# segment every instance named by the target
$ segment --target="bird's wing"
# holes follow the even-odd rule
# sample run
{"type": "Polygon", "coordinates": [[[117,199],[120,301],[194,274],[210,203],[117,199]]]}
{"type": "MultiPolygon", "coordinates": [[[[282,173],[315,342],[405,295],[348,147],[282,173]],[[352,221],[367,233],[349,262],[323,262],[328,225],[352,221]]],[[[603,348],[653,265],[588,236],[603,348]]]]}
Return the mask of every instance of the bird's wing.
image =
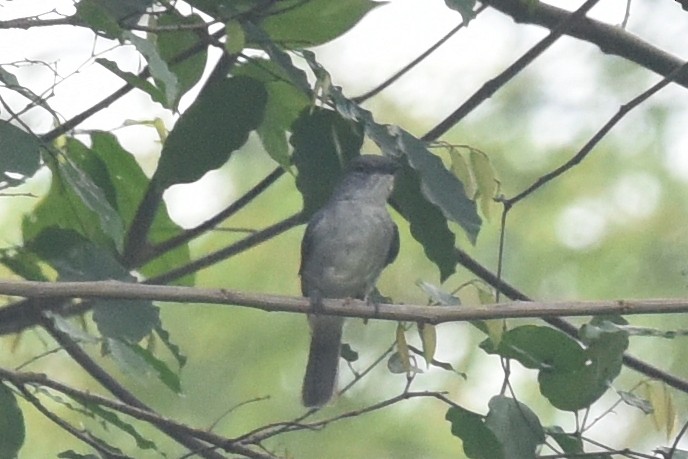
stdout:
{"type": "Polygon", "coordinates": [[[400,246],[400,241],[398,228],[396,224],[392,222],[393,233],[385,264],[386,265],[391,264],[396,258],[399,252],[400,246]]]}

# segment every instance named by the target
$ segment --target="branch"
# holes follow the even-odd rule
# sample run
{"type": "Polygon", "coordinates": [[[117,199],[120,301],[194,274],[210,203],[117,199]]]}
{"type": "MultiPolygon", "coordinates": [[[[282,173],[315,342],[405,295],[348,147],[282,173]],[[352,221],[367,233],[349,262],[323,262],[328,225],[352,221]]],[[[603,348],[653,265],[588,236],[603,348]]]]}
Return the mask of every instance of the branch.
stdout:
{"type": "MultiPolygon", "coordinates": [[[[603,53],[616,55],[642,66],[662,76],[666,76],[678,66],[682,64],[682,60],[652,45],[618,27],[595,20],[587,17],[577,21],[567,30],[566,34],[598,46],[603,53]]],[[[519,0],[482,0],[482,2],[512,17],[515,22],[539,25],[552,30],[563,20],[571,15],[569,11],[549,5],[543,2],[526,2],[519,0]]],[[[675,81],[688,89],[688,75],[684,75],[675,81]]]]}
{"type": "MultiPolygon", "coordinates": [[[[64,348],[68,355],[101,385],[122,401],[127,404],[146,411],[153,411],[111,376],[100,366],[67,334],[57,328],[47,316],[43,314],[42,326],[58,344],[64,348]]],[[[160,430],[164,432],[174,440],[207,459],[225,459],[222,455],[209,448],[207,444],[198,440],[194,437],[179,432],[166,426],[160,426],[160,430]]]]}
{"type": "Polygon", "coordinates": [[[600,0],[588,0],[573,13],[565,16],[552,29],[551,33],[536,44],[496,77],[488,81],[463,104],[441,122],[422,137],[425,141],[438,139],[468,114],[486,100],[531,63],[567,31],[584,18],[586,13],[600,0]]]}
{"type": "Polygon", "coordinates": [[[676,68],[660,81],[625,104],[621,106],[617,112],[610,118],[574,156],[562,165],[537,179],[533,184],[518,194],[511,198],[502,200],[507,210],[516,203],[532,193],[547,183],[561,175],[580,163],[616,124],[631,111],[672,82],[687,74],[688,62],[676,68]]]}
{"type": "MultiPolygon", "coordinates": [[[[514,318],[545,318],[616,314],[625,315],[681,313],[688,312],[688,299],[663,299],[533,302],[519,301],[475,306],[459,307],[395,304],[381,304],[371,307],[368,302],[351,299],[324,299],[322,314],[397,321],[411,321],[435,324],[451,322],[514,318]]],[[[67,298],[141,300],[186,303],[204,303],[248,307],[271,312],[312,313],[308,298],[251,293],[228,289],[214,289],[174,286],[137,284],[116,281],[62,282],[14,281],[0,280],[0,294],[30,298],[49,298],[54,300],[67,298]]]]}
{"type": "Polygon", "coordinates": [[[243,454],[249,457],[262,458],[272,458],[272,456],[251,450],[247,451],[245,447],[237,447],[238,441],[229,439],[205,430],[192,428],[151,411],[139,408],[98,395],[76,389],[49,378],[43,374],[14,372],[0,367],[0,380],[10,381],[13,385],[25,389],[26,385],[47,387],[70,397],[81,403],[88,402],[114,410],[142,421],[147,422],[159,428],[178,432],[207,442],[227,451],[243,454]]]}

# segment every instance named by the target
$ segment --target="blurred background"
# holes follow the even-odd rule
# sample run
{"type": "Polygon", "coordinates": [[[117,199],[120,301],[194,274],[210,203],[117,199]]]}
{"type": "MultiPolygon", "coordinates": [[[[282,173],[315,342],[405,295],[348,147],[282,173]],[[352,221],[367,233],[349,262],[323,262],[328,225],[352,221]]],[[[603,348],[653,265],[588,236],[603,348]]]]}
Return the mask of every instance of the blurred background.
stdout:
{"type": "MultiPolygon", "coordinates": [[[[503,278],[537,300],[688,297],[688,134],[688,92],[672,84],[625,117],[582,163],[515,206],[507,220],[503,278]]],[[[184,396],[179,398],[152,379],[122,375],[135,393],[175,420],[203,428],[217,421],[214,431],[232,437],[268,423],[291,419],[302,413],[299,396],[308,343],[308,328],[303,316],[206,305],[163,304],[163,324],[190,360],[182,372],[184,396]]],[[[529,67],[442,138],[447,142],[475,147],[488,155],[506,198],[519,193],[539,177],[568,160],[625,103],[661,79],[658,75],[573,38],[562,37],[529,67]]],[[[548,33],[544,28],[516,24],[507,16],[488,8],[425,61],[365,105],[378,121],[400,125],[419,137],[447,116],[487,80],[495,76],[548,33]]],[[[345,36],[313,50],[347,96],[355,97],[383,81],[462,21],[443,1],[393,0],[372,11],[345,36]]],[[[18,80],[40,94],[66,75],[49,97],[64,119],[77,114],[121,85],[117,78],[91,61],[101,51],[132,72],[143,65],[132,48],[94,37],[86,28],[66,27],[2,31],[1,63],[28,61],[16,68],[18,80]],[[47,67],[27,62],[51,62],[60,72],[59,78],[47,67]]],[[[450,435],[444,404],[423,399],[409,401],[314,432],[285,434],[269,446],[290,457],[322,457],[323,448],[338,452],[331,457],[419,458],[463,457],[460,442],[450,435]]],[[[486,414],[489,397],[499,392],[503,378],[499,359],[476,348],[484,336],[468,324],[439,325],[437,359],[449,363],[467,377],[433,368],[418,376],[411,387],[417,390],[447,390],[450,398],[468,409],[486,414]]],[[[196,285],[298,296],[299,249],[302,226],[244,253],[198,273],[196,285]]],[[[254,138],[228,164],[193,184],[176,187],[165,195],[172,217],[183,226],[192,226],[211,216],[247,190],[276,166],[254,138]]],[[[589,16],[620,27],[630,5],[626,30],[681,59],[685,58],[688,13],[670,0],[602,0],[589,16]]],[[[80,125],[78,130],[112,130],[149,173],[154,169],[159,149],[156,132],[150,126],[127,125],[127,119],[161,119],[171,127],[175,117],[152,102],[148,96],[135,91],[80,125]]],[[[589,419],[606,414],[587,435],[611,446],[649,452],[673,440],[640,411],[622,404],[607,412],[618,397],[611,391],[595,405],[589,419]]],[[[289,174],[219,230],[191,244],[196,257],[225,246],[242,235],[229,229],[260,229],[298,211],[302,202],[289,174]]],[[[403,242],[398,260],[385,271],[377,287],[397,303],[426,304],[427,297],[415,284],[419,279],[439,285],[439,274],[410,235],[403,219],[397,218],[403,242]]],[[[365,406],[403,391],[406,376],[390,374],[382,365],[324,412],[324,416],[365,406]]],[[[373,361],[394,341],[395,323],[349,320],[344,338],[360,355],[357,371],[373,361]]],[[[684,339],[637,337],[631,340],[630,352],[686,379],[688,370],[683,360],[684,339]]],[[[543,424],[575,428],[575,416],[555,410],[537,393],[537,374],[514,365],[512,379],[519,398],[535,410],[543,424]]],[[[31,418],[21,458],[32,458],[81,445],[38,415],[31,418]]],[[[473,248],[457,229],[458,243],[486,266],[496,272],[501,208],[495,203],[473,248]]],[[[39,201],[34,197],[0,198],[0,246],[21,245],[20,219],[39,201]]],[[[15,367],[50,346],[39,331],[1,339],[0,364],[15,367]]],[[[31,2],[0,1],[0,21],[49,12],[72,13],[72,2],[35,0],[31,2]]],[[[84,388],[93,384],[63,354],[55,353],[30,365],[27,370],[55,373],[62,381],[84,388]]],[[[631,324],[667,330],[688,329],[686,316],[629,316],[631,324]]],[[[40,196],[49,187],[49,174],[39,174],[20,190],[40,196]]],[[[624,369],[614,388],[628,391],[643,378],[636,373],[624,369]]],[[[442,286],[448,292],[474,278],[462,268],[442,286]]],[[[686,421],[687,397],[672,391],[678,422],[686,421]]],[[[50,117],[28,118],[36,133],[52,128],[50,117]]],[[[476,291],[467,287],[458,294],[466,305],[478,302],[476,291]]],[[[579,2],[551,0],[549,4],[575,10],[579,2]]],[[[351,380],[353,374],[342,366],[340,386],[351,380]]],[[[194,98],[194,92],[182,100],[182,109],[194,98]]],[[[159,441],[173,453],[178,446],[159,441]]],[[[155,438],[151,428],[140,431],[155,438]]],[[[521,320],[509,325],[540,322],[521,320]]]]}

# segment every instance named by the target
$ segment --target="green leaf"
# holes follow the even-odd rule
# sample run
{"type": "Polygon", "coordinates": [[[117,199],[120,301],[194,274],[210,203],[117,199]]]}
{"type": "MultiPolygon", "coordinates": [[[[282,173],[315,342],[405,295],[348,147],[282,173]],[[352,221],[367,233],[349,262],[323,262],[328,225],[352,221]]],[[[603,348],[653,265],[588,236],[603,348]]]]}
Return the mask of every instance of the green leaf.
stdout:
{"type": "Polygon", "coordinates": [[[617,391],[618,394],[623,402],[628,405],[640,409],[645,414],[651,414],[655,411],[650,401],[635,394],[631,392],[623,391],[617,391]]]}
{"type": "Polygon", "coordinates": [[[182,393],[180,377],[168,367],[165,362],[155,357],[152,353],[138,345],[123,342],[129,349],[143,359],[146,363],[157,375],[160,381],[171,390],[177,394],[182,393]]]}
{"type": "MultiPolygon", "coordinates": [[[[199,32],[192,30],[177,30],[158,33],[155,43],[159,56],[166,62],[169,69],[175,75],[178,85],[176,97],[170,101],[170,107],[176,110],[180,99],[183,95],[200,81],[207,62],[207,48],[204,49],[180,62],[173,64],[172,60],[181,53],[191,48],[199,42],[199,32]]],[[[199,15],[181,16],[176,12],[165,12],[156,17],[155,21],[158,26],[177,26],[203,24],[203,20],[199,15]]],[[[156,78],[156,85],[161,88],[168,88],[164,79],[156,78]]]]}
{"type": "Polygon", "coordinates": [[[163,83],[162,86],[165,96],[165,107],[172,107],[178,99],[180,92],[180,86],[176,75],[170,69],[165,61],[158,52],[154,41],[145,39],[127,30],[122,33],[122,37],[132,43],[141,54],[146,58],[151,75],[155,80],[163,83]]]}
{"type": "Polygon", "coordinates": [[[347,343],[343,343],[340,352],[341,357],[346,361],[351,363],[357,361],[360,355],[347,343]]]}
{"type": "Polygon", "coordinates": [[[164,144],[158,166],[154,178],[162,190],[174,184],[195,182],[207,172],[218,168],[228,160],[231,153],[245,143],[250,132],[258,127],[262,119],[268,95],[263,84],[253,79],[244,77],[237,77],[218,81],[207,86],[184,114],[180,118],[164,144]]]}
{"type": "Polygon", "coordinates": [[[528,406],[513,399],[500,395],[492,398],[489,403],[489,411],[484,424],[493,431],[500,442],[509,449],[508,459],[535,459],[537,447],[545,441],[544,431],[537,416],[528,406]]]}
{"type": "Polygon", "coordinates": [[[447,412],[444,418],[451,423],[451,433],[462,440],[464,452],[469,459],[504,459],[505,457],[503,446],[495,434],[485,423],[482,416],[478,414],[457,406],[452,406],[447,412]]]}
{"type": "Polygon", "coordinates": [[[31,176],[37,171],[40,166],[40,149],[41,143],[37,137],[11,124],[6,121],[0,120],[0,163],[2,170],[0,176],[0,186],[3,181],[7,181],[11,184],[18,184],[17,179],[6,175],[8,173],[20,174],[25,177],[31,176]]]}
{"type": "Polygon", "coordinates": [[[92,153],[81,144],[71,139],[67,143],[67,159],[60,162],[57,168],[61,179],[91,212],[95,214],[103,233],[108,236],[119,251],[123,245],[124,231],[123,222],[111,203],[113,199],[113,188],[103,164],[95,158],[92,153]]]}
{"type": "Polygon", "coordinates": [[[456,176],[446,169],[441,160],[427,149],[425,143],[401,128],[391,127],[392,135],[396,137],[398,149],[405,153],[411,166],[417,171],[421,179],[421,189],[425,197],[439,208],[447,219],[455,221],[461,225],[471,242],[475,243],[481,224],[481,220],[477,212],[475,202],[466,195],[463,185],[456,176]]]}
{"type": "Polygon", "coordinates": [[[574,371],[585,366],[586,360],[585,350],[572,338],[562,332],[546,326],[524,325],[507,331],[503,336],[497,350],[491,340],[483,341],[479,346],[491,354],[497,354],[503,357],[514,359],[527,368],[534,369],[550,370],[560,372],[574,371]]]}
{"type": "Polygon", "coordinates": [[[286,0],[276,4],[262,24],[265,30],[274,42],[279,43],[286,48],[300,48],[316,46],[327,42],[342,35],[362,19],[368,12],[384,3],[365,0],[312,0],[305,2],[301,0],[286,0]]]}
{"type": "Polygon", "coordinates": [[[425,323],[418,323],[417,326],[423,349],[423,356],[426,362],[426,367],[429,367],[434,357],[436,349],[436,342],[437,338],[436,333],[436,328],[434,325],[425,323]]]}
{"type": "Polygon", "coordinates": [[[405,163],[396,175],[395,187],[392,197],[393,205],[409,223],[411,235],[422,244],[425,254],[440,269],[440,278],[443,282],[454,273],[458,258],[454,249],[455,235],[450,231],[446,219],[440,210],[425,199],[421,192],[421,183],[417,172],[405,163]]]}
{"type": "Polygon", "coordinates": [[[84,236],[73,230],[54,227],[50,227],[43,230],[26,245],[27,249],[51,264],[58,273],[60,281],[88,281],[112,279],[127,281],[134,279],[128,272],[112,255],[109,251],[84,238],[84,236]]]}
{"type": "Polygon", "coordinates": [[[459,12],[460,13],[465,24],[469,24],[468,23],[477,16],[473,10],[476,4],[476,0],[445,0],[445,4],[451,9],[459,12]]]}
{"type": "Polygon", "coordinates": [[[66,450],[58,453],[57,457],[60,459],[99,459],[99,457],[92,454],[81,454],[76,452],[72,450],[66,450]]]}
{"type": "Polygon", "coordinates": [[[242,51],[246,44],[246,35],[240,22],[235,20],[231,20],[226,23],[225,28],[226,37],[225,48],[229,54],[237,54],[242,51]]]}
{"type": "MultiPolygon", "coordinates": [[[[57,271],[61,281],[88,281],[109,279],[134,282],[134,277],[106,250],[85,239],[76,231],[53,228],[47,228],[31,241],[27,248],[49,262],[57,271]]],[[[96,300],[93,304],[93,318],[103,336],[137,342],[150,333],[159,323],[159,310],[150,301],[140,300],[96,300]]]]}
{"type": "Polygon", "coordinates": [[[587,352],[588,358],[591,360],[600,386],[608,386],[619,374],[623,365],[623,354],[628,347],[629,343],[628,334],[622,330],[618,330],[608,331],[595,325],[601,318],[597,318],[589,324],[585,324],[580,331],[580,335],[583,342],[588,345],[587,352]]]}
{"type": "Polygon", "coordinates": [[[114,201],[114,189],[107,175],[106,169],[100,160],[85,146],[72,138],[67,138],[65,148],[69,155],[71,163],[76,163],[78,170],[73,166],[68,167],[71,173],[66,173],[61,170],[68,166],[62,166],[49,155],[48,166],[52,172],[51,186],[47,194],[29,215],[25,216],[22,223],[23,240],[28,243],[46,228],[55,227],[77,231],[86,238],[102,246],[116,248],[123,238],[122,221],[111,206],[114,201]],[[87,205],[82,196],[87,197],[94,209],[87,205]],[[98,208],[103,210],[102,214],[96,214],[98,208]],[[113,236],[105,232],[106,227],[113,236]],[[84,186],[83,190],[75,189],[84,186]]]}
{"type": "Polygon", "coordinates": [[[40,264],[41,259],[31,252],[21,247],[16,248],[0,250],[0,262],[13,272],[24,279],[36,281],[46,281],[49,279],[44,274],[40,264]]]}
{"type": "Polygon", "coordinates": [[[15,458],[25,441],[25,425],[22,412],[17,403],[14,393],[4,384],[0,382],[0,458],[15,458]]]}
{"type": "Polygon", "coordinates": [[[293,134],[290,141],[294,148],[293,160],[298,172],[296,180],[296,185],[303,197],[303,213],[307,218],[324,205],[331,194],[334,186],[338,182],[347,161],[359,155],[363,140],[362,131],[359,126],[343,118],[334,111],[323,109],[315,109],[311,111],[305,109],[293,125],[293,134]]]}
{"type": "Polygon", "coordinates": [[[562,449],[564,453],[571,454],[577,454],[584,453],[583,442],[579,435],[565,433],[561,427],[557,426],[553,426],[545,429],[547,435],[553,438],[562,449]]]}
{"type": "Polygon", "coordinates": [[[494,201],[493,201],[498,189],[496,175],[488,156],[484,153],[475,149],[470,149],[470,161],[477,188],[477,196],[480,201],[480,205],[483,215],[489,219],[490,211],[494,201]]]}
{"type": "Polygon", "coordinates": [[[158,450],[157,445],[152,441],[144,437],[137,431],[135,427],[121,419],[117,414],[103,408],[96,404],[81,399],[75,398],[75,400],[82,404],[96,416],[104,420],[109,427],[115,427],[130,436],[135,441],[138,448],[148,450],[158,450]]]}
{"type": "Polygon", "coordinates": [[[142,90],[151,96],[152,100],[159,103],[164,106],[167,106],[166,96],[163,91],[145,79],[141,78],[135,74],[121,70],[116,63],[105,58],[96,58],[95,62],[99,64],[128,83],[132,86],[142,90]]]}
{"type": "Polygon", "coordinates": [[[263,121],[257,129],[257,133],[267,153],[284,168],[288,169],[291,165],[287,135],[296,119],[309,104],[309,98],[290,82],[284,70],[272,61],[254,59],[235,70],[234,75],[248,76],[264,83],[268,94],[268,98],[263,121]]]}
{"type": "MultiPolygon", "coordinates": [[[[125,150],[114,135],[104,132],[93,132],[91,136],[93,147],[92,151],[103,163],[112,184],[115,205],[126,227],[130,225],[149,183],[149,179],[141,169],[132,154],[125,150]]],[[[190,261],[189,245],[185,244],[165,253],[138,269],[148,278],[168,271],[171,267],[180,266],[190,261]]],[[[165,203],[161,202],[158,212],[149,231],[149,241],[157,243],[179,234],[184,230],[171,220],[167,211],[165,203]]],[[[177,284],[192,285],[194,276],[190,275],[176,282],[177,284]]]]}
{"type": "Polygon", "coordinates": [[[188,359],[186,355],[182,353],[181,348],[177,345],[171,341],[170,334],[160,324],[154,329],[162,341],[171,353],[179,365],[180,369],[184,367],[188,359]]]}
{"type": "Polygon", "coordinates": [[[114,14],[107,9],[103,7],[104,0],[80,0],[76,6],[76,15],[89,26],[96,33],[103,33],[106,37],[114,39],[120,37],[123,31],[119,24],[117,19],[114,14]]]}
{"type": "Polygon", "coordinates": [[[160,323],[159,308],[147,300],[97,300],[93,306],[93,319],[96,323],[101,334],[106,337],[120,339],[134,343],[138,342],[150,333],[160,323]]]}
{"type": "Polygon", "coordinates": [[[482,342],[480,346],[489,353],[496,353],[504,357],[515,359],[528,368],[540,370],[538,377],[541,393],[557,408],[567,411],[575,411],[587,407],[599,398],[607,389],[608,381],[603,377],[604,361],[598,366],[594,361],[590,364],[588,349],[584,349],[574,340],[567,335],[553,328],[526,325],[505,332],[496,350],[491,339],[482,342]]]}

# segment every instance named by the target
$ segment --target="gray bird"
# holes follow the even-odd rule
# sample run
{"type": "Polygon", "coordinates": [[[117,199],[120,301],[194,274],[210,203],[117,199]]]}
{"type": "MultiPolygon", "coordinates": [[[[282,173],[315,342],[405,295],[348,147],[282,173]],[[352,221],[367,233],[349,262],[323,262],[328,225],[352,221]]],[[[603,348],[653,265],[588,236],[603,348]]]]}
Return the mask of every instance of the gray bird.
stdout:
{"type": "Polygon", "coordinates": [[[312,332],[309,356],[302,391],[303,404],[308,407],[322,406],[330,400],[334,392],[341,345],[343,317],[318,314],[317,310],[323,298],[346,298],[367,299],[384,267],[395,259],[399,250],[399,239],[398,230],[385,206],[393,188],[394,176],[399,164],[383,156],[363,155],[351,160],[345,174],[325,206],[313,215],[308,224],[302,241],[300,274],[303,295],[309,297],[311,305],[316,313],[309,316],[312,332]]]}

